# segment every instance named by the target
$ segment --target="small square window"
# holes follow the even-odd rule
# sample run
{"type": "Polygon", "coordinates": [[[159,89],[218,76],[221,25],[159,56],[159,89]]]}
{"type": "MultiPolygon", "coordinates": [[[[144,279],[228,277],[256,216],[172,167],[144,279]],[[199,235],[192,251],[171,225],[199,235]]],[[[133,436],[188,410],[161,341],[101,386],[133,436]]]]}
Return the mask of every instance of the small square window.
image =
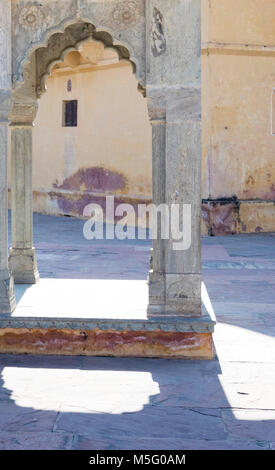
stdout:
{"type": "Polygon", "coordinates": [[[63,127],[77,127],[77,119],[78,101],[76,100],[72,100],[70,101],[63,101],[63,127]]]}

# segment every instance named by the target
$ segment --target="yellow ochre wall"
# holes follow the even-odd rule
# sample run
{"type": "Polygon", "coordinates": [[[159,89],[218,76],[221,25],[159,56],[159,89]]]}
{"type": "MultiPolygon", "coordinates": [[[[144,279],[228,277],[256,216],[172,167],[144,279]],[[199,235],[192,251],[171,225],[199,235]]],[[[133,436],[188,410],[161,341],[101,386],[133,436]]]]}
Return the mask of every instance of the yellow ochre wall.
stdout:
{"type": "MultiPolygon", "coordinates": [[[[47,81],[47,91],[41,98],[33,132],[33,169],[34,211],[56,214],[69,214],[82,217],[84,207],[91,202],[101,202],[101,198],[106,194],[116,194],[117,202],[127,202],[150,201],[152,197],[151,127],[149,121],[146,100],[137,88],[137,82],[130,63],[126,61],[99,67],[91,64],[83,69],[76,67],[55,70],[47,81]],[[78,99],[78,127],[62,127],[62,101],[78,99]],[[67,82],[71,78],[72,90],[67,92],[67,82]]],[[[108,50],[101,59],[113,59],[108,50]]]]}
{"type": "Polygon", "coordinates": [[[271,136],[271,100],[272,90],[275,86],[275,0],[203,0],[202,45],[203,95],[203,198],[207,199],[203,205],[204,229],[211,233],[250,232],[275,231],[275,136],[271,136]],[[229,198],[212,204],[209,199],[216,200],[220,198],[229,198]]]}
{"type": "MultiPolygon", "coordinates": [[[[275,82],[275,0],[202,0],[202,64],[203,140],[202,209],[203,233],[216,234],[275,231],[275,136],[271,136],[271,97],[275,82]]],[[[116,193],[119,202],[148,201],[151,196],[151,132],[145,100],[137,88],[136,79],[129,64],[123,63],[96,67],[91,60],[91,69],[77,69],[71,60],[72,69],[57,70],[48,80],[48,92],[41,98],[34,133],[34,210],[48,213],[81,215],[85,204],[106,193],[116,193]],[[79,124],[77,128],[62,128],[62,100],[79,99],[79,124]],[[72,92],[66,92],[67,81],[72,78],[72,92]]],[[[113,58],[112,54],[105,52],[104,58],[113,58]]]]}

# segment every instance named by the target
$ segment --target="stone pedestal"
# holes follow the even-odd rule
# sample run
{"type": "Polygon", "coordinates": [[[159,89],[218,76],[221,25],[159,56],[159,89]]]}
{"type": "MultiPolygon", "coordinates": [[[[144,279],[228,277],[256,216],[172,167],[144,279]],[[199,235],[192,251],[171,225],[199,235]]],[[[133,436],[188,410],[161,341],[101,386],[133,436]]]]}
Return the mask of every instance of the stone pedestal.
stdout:
{"type": "Polygon", "coordinates": [[[14,280],[16,284],[35,284],[39,279],[39,274],[37,264],[35,249],[33,247],[32,249],[12,248],[10,252],[9,264],[10,270],[13,274],[14,280]]]}
{"type": "MultiPolygon", "coordinates": [[[[68,318],[39,318],[15,317],[8,319],[0,318],[0,353],[38,354],[104,356],[125,357],[144,357],[194,359],[203,359],[210,360],[214,358],[213,332],[215,323],[215,319],[211,317],[207,311],[203,308],[203,315],[200,319],[168,318],[155,318],[147,320],[136,320],[68,318]]],[[[131,309],[129,305],[129,318],[131,309]]]]}

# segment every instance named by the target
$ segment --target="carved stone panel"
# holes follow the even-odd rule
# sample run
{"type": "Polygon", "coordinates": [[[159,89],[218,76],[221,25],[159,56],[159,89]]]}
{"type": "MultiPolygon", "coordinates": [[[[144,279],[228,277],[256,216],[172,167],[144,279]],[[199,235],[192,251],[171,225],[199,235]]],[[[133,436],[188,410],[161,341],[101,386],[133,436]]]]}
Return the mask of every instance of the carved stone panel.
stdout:
{"type": "Polygon", "coordinates": [[[145,6],[146,0],[84,0],[80,0],[80,14],[83,19],[89,19],[94,22],[98,30],[105,29],[111,32],[115,42],[124,44],[130,52],[131,58],[135,63],[137,68],[136,73],[137,79],[145,86],[145,60],[146,52],[145,15],[145,6]]]}
{"type": "Polygon", "coordinates": [[[153,85],[190,86],[200,86],[200,71],[201,73],[200,56],[201,4],[201,0],[156,0],[153,2],[148,2],[147,15],[147,35],[150,41],[150,48],[148,48],[147,57],[148,64],[147,67],[148,74],[147,79],[147,84],[153,85]]]}
{"type": "Polygon", "coordinates": [[[138,80],[145,86],[145,0],[64,0],[60,1],[54,0],[46,0],[42,2],[25,0],[14,0],[12,9],[13,37],[13,53],[12,62],[14,87],[23,80],[23,68],[33,50],[42,46],[46,46],[48,38],[55,33],[64,32],[67,26],[80,21],[90,23],[99,31],[109,32],[115,44],[120,44],[130,51],[130,55],[135,65],[138,80]]]}
{"type": "Polygon", "coordinates": [[[12,59],[13,73],[13,81],[15,85],[22,80],[22,68],[24,63],[28,60],[31,50],[38,46],[46,43],[48,34],[52,31],[57,30],[62,30],[65,24],[74,19],[77,15],[77,0],[64,0],[60,1],[54,0],[47,0],[42,2],[25,0],[17,0],[12,3],[13,46],[13,55],[12,59]]]}

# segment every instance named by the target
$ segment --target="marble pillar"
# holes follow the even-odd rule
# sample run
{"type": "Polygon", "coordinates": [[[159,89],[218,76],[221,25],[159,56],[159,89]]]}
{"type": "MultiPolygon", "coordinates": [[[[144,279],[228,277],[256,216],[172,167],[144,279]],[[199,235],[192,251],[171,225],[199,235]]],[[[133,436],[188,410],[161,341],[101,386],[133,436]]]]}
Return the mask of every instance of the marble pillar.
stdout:
{"type": "Polygon", "coordinates": [[[11,105],[11,94],[10,90],[11,86],[11,5],[9,0],[3,0],[0,4],[0,44],[1,48],[0,63],[0,314],[9,314],[15,309],[16,303],[14,293],[14,283],[8,267],[8,197],[7,174],[7,159],[8,137],[8,117],[11,105]]]}
{"type": "Polygon", "coordinates": [[[0,305],[0,314],[10,313],[15,309],[16,303],[14,293],[14,283],[13,278],[10,274],[8,264],[8,213],[7,190],[7,148],[8,126],[8,122],[0,121],[0,231],[0,305]]]}
{"type": "Polygon", "coordinates": [[[33,121],[36,111],[35,105],[31,104],[22,104],[14,103],[13,110],[11,116],[11,168],[12,190],[12,247],[10,251],[9,265],[14,278],[15,283],[24,284],[35,284],[39,279],[35,250],[33,246],[33,232],[32,181],[32,131],[33,121]]]}
{"type": "Polygon", "coordinates": [[[201,317],[201,235],[200,230],[201,208],[201,69],[200,56],[201,52],[200,39],[201,26],[200,21],[201,0],[193,0],[169,2],[169,9],[166,0],[150,1],[147,5],[146,17],[147,31],[147,91],[148,107],[153,133],[153,200],[155,204],[167,204],[170,210],[170,228],[169,239],[161,239],[160,227],[158,230],[158,239],[154,241],[151,271],[149,275],[149,297],[148,316],[201,317]],[[171,231],[171,209],[179,204],[180,228],[190,233],[191,243],[182,249],[175,249],[175,240],[171,231]],[[183,227],[183,205],[187,205],[191,210],[190,227],[183,227]]]}

